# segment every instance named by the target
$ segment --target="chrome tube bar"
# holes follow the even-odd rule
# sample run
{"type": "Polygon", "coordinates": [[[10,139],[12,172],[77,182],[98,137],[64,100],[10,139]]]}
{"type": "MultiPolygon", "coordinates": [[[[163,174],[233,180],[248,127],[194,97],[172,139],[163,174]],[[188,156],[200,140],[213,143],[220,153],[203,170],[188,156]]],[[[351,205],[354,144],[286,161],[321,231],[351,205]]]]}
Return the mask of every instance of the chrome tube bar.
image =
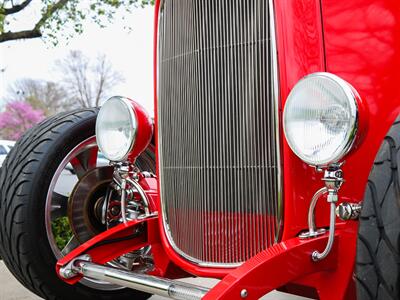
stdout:
{"type": "Polygon", "coordinates": [[[121,212],[122,219],[124,223],[127,223],[128,221],[126,217],[126,209],[127,203],[126,205],[127,199],[126,201],[127,196],[126,185],[126,179],[122,178],[121,185],[121,212]]]}
{"type": "Polygon", "coordinates": [[[149,206],[149,200],[146,193],[145,193],[143,189],[137,181],[130,179],[132,178],[127,178],[127,181],[136,189],[140,196],[142,200],[144,205],[145,215],[148,216],[151,214],[149,206]]]}
{"type": "Polygon", "coordinates": [[[315,208],[317,202],[320,197],[328,192],[328,189],[325,187],[323,187],[315,193],[311,201],[308,216],[308,224],[310,232],[311,235],[315,234],[317,230],[316,228],[315,221],[315,216],[314,212],[315,208]]]}
{"type": "Polygon", "coordinates": [[[336,218],[336,204],[338,200],[338,192],[344,181],[343,176],[343,172],[340,168],[342,164],[335,164],[328,166],[324,173],[324,177],[322,179],[326,185],[317,191],[314,195],[310,203],[308,215],[308,222],[309,230],[300,234],[299,237],[301,239],[314,238],[326,232],[325,228],[317,229],[315,223],[315,207],[319,199],[325,194],[327,194],[327,202],[330,203],[330,216],[329,235],[327,244],[323,252],[314,251],[312,254],[312,261],[319,261],[325,258],[330,252],[334,242],[336,218]]]}
{"type": "Polygon", "coordinates": [[[336,208],[336,203],[331,201],[330,206],[330,222],[329,233],[328,242],[325,248],[322,253],[315,251],[312,254],[312,260],[315,261],[319,261],[325,258],[330,252],[332,248],[334,242],[335,230],[336,212],[335,214],[336,208]]]}
{"type": "Polygon", "coordinates": [[[136,273],[96,264],[86,260],[76,260],[73,265],[73,269],[75,273],[89,278],[107,282],[121,286],[141,291],[152,294],[179,300],[194,300],[201,299],[210,289],[187,283],[160,278],[154,276],[136,273]]]}
{"type": "Polygon", "coordinates": [[[128,166],[115,165],[115,169],[113,175],[114,182],[117,184],[121,191],[121,214],[123,222],[126,223],[129,221],[127,215],[128,195],[132,195],[133,191],[132,192],[132,187],[138,192],[141,198],[145,215],[146,216],[150,216],[151,214],[149,206],[149,200],[146,194],[140,185],[137,181],[138,173],[134,172],[130,172],[128,166]],[[128,184],[131,186],[128,188],[128,184]]]}
{"type": "Polygon", "coordinates": [[[328,191],[327,187],[323,187],[317,191],[313,196],[311,201],[310,204],[308,212],[308,224],[309,230],[305,232],[303,232],[298,236],[302,239],[306,239],[319,236],[326,233],[326,230],[323,228],[316,229],[315,216],[315,208],[317,203],[321,196],[322,196],[327,193],[328,193],[328,191]]]}

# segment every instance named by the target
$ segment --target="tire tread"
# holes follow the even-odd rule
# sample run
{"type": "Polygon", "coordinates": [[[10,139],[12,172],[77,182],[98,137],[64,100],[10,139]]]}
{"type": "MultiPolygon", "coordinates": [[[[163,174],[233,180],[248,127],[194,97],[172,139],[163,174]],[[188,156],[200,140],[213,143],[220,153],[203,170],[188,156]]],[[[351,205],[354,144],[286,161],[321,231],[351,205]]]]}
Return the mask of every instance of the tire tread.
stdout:
{"type": "Polygon", "coordinates": [[[28,192],[23,190],[32,182],[27,178],[32,176],[34,173],[31,169],[31,164],[38,164],[44,151],[37,150],[46,143],[49,144],[53,142],[52,136],[61,134],[62,131],[55,130],[83,118],[95,118],[97,114],[98,109],[94,108],[92,109],[78,110],[71,112],[57,115],[44,121],[37,126],[25,133],[16,144],[4,162],[0,175],[0,185],[2,188],[0,192],[0,218],[3,222],[0,228],[0,253],[6,265],[17,279],[26,287],[31,291],[43,298],[56,300],[57,298],[45,287],[46,283],[39,278],[31,267],[29,260],[30,250],[26,248],[26,234],[19,228],[25,221],[15,217],[19,214],[22,214],[21,210],[27,209],[28,201],[28,192]]]}
{"type": "Polygon", "coordinates": [[[400,152],[400,118],[398,118],[386,136],[380,148],[372,168],[368,181],[364,197],[363,208],[360,218],[359,231],[357,245],[357,255],[355,276],[358,294],[358,298],[363,300],[388,299],[396,300],[400,299],[400,289],[399,285],[400,275],[400,258],[399,254],[400,240],[400,192],[398,171],[400,152]],[[391,222],[385,222],[388,218],[383,208],[389,209],[397,217],[391,222]],[[389,231],[393,226],[397,228],[390,238],[389,231]],[[390,180],[385,176],[390,176],[390,180]]]}

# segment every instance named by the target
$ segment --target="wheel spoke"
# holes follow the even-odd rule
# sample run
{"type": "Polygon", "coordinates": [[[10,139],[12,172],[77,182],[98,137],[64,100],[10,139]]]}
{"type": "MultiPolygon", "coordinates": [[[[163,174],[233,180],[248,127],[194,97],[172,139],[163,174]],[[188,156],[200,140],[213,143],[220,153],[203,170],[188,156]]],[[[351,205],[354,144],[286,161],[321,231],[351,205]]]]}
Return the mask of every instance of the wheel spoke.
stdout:
{"type": "Polygon", "coordinates": [[[52,196],[51,205],[51,220],[53,221],[60,217],[65,216],[67,215],[68,199],[68,197],[60,194],[56,192],[53,192],[52,196]]]}
{"type": "Polygon", "coordinates": [[[77,157],[72,158],[70,162],[79,179],[81,179],[87,171],[92,169],[96,167],[97,163],[97,161],[98,147],[91,147],[85,151],[76,156],[77,157]]]}
{"type": "Polygon", "coordinates": [[[75,236],[73,236],[68,242],[66,246],[63,248],[61,252],[63,256],[67,255],[69,253],[80,245],[79,241],[77,240],[75,236]]]}

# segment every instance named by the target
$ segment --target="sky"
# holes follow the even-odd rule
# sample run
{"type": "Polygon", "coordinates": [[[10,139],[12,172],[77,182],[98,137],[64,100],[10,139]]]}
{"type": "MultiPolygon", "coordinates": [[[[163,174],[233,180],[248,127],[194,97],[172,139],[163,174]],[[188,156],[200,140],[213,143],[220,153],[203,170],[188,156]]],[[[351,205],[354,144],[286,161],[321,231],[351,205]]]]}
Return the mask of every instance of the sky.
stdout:
{"type": "MultiPolygon", "coordinates": [[[[54,62],[65,57],[70,50],[79,50],[89,57],[95,57],[101,54],[105,54],[115,70],[121,73],[126,81],[116,86],[109,92],[109,96],[118,95],[129,97],[139,102],[152,114],[154,110],[153,97],[153,29],[154,7],[135,8],[127,20],[121,21],[117,15],[115,22],[103,29],[94,24],[84,23],[84,34],[73,37],[67,44],[62,42],[56,46],[39,39],[24,40],[20,41],[0,43],[0,69],[4,69],[4,72],[0,72],[0,107],[4,104],[4,97],[7,93],[8,86],[12,84],[18,79],[27,78],[57,81],[63,76],[54,69],[54,62]],[[130,26],[131,30],[123,29],[130,26]]],[[[17,25],[22,28],[28,25],[18,19],[17,25]]],[[[21,18],[26,20],[31,18],[21,18]]]]}

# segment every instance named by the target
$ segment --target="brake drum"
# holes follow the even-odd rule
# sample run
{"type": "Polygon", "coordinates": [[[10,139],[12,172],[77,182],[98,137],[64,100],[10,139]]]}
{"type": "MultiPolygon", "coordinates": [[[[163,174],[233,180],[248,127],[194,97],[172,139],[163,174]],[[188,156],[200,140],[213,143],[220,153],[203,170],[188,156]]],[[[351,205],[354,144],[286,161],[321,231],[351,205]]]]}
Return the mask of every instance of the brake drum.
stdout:
{"type": "Polygon", "coordinates": [[[69,198],[68,205],[68,217],[71,229],[80,243],[84,243],[96,235],[106,230],[106,225],[101,222],[101,210],[105,200],[104,196],[110,183],[112,182],[114,168],[111,166],[105,166],[92,169],[83,176],[75,186],[69,198]]]}

